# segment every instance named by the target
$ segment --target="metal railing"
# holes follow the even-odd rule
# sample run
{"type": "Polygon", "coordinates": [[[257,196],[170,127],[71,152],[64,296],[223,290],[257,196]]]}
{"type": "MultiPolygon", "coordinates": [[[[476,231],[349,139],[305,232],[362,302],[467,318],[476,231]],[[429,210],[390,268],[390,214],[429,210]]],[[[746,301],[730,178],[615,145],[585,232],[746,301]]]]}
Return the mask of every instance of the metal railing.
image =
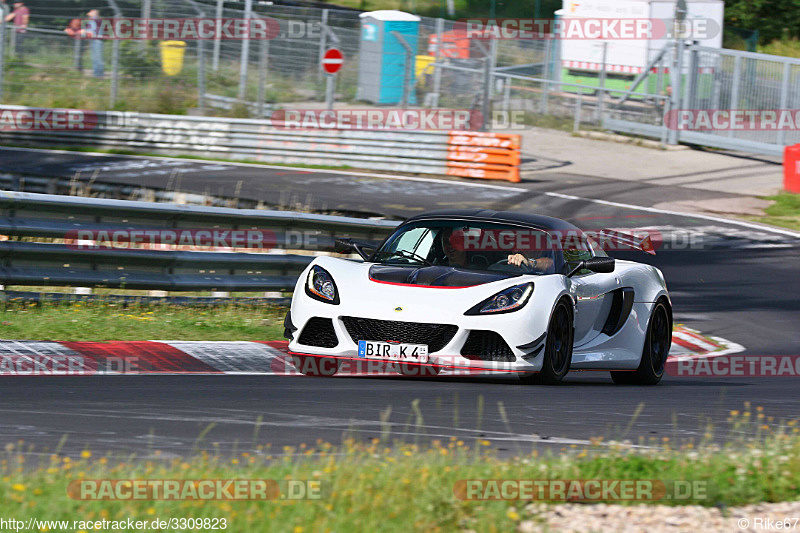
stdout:
{"type": "Polygon", "coordinates": [[[280,211],[207,207],[10,192],[0,192],[0,234],[9,240],[0,241],[0,284],[26,286],[68,286],[171,291],[285,291],[293,290],[297,276],[314,257],[309,254],[332,251],[335,238],[348,237],[373,242],[382,240],[399,223],[390,221],[361,219],[280,211]],[[199,228],[268,230],[274,234],[273,249],[257,252],[163,250],[81,246],[73,237],[80,231],[195,229],[199,228]],[[301,253],[286,253],[301,249],[301,253]]]}
{"type": "MultiPolygon", "coordinates": [[[[800,106],[798,61],[784,57],[674,43],[653,70],[638,64],[644,82],[618,106],[615,102],[633,81],[629,65],[607,65],[605,51],[583,67],[562,57],[561,40],[470,40],[463,46],[447,40],[453,36],[454,21],[421,17],[413,69],[401,50],[390,61],[408,67],[390,83],[402,89],[406,99],[431,108],[480,109],[488,119],[488,109],[523,110],[534,125],[566,127],[583,124],[663,139],[670,144],[684,142],[770,154],[780,153],[784,146],[799,142],[797,130],[767,131],[668,131],[663,119],[668,109],[796,109],[800,106]],[[417,67],[433,59],[424,69],[417,67]]],[[[359,97],[360,25],[357,11],[254,3],[253,17],[268,17],[280,23],[281,37],[253,46],[245,40],[218,40],[185,47],[181,72],[170,76],[163,71],[158,42],[114,42],[104,48],[105,64],[111,65],[108,78],[89,79],[89,72],[74,72],[90,42],[71,39],[63,31],[70,9],[57,0],[42,0],[33,11],[25,45],[24,68],[19,68],[11,45],[15,42],[13,25],[0,22],[0,103],[91,109],[111,108],[179,114],[215,107],[235,116],[264,116],[266,109],[321,107],[326,94],[319,63],[322,51],[334,41],[344,54],[346,63],[337,75],[336,99],[364,107],[359,97]],[[82,94],[71,93],[79,85],[88,87],[82,94]],[[76,61],[64,61],[73,54],[76,61]]],[[[191,18],[199,15],[244,18],[243,3],[214,0],[171,0],[153,3],[148,14],[154,18],[191,18]]],[[[135,3],[127,2],[113,13],[107,8],[102,15],[144,16],[135,3]]],[[[635,47],[640,44],[615,41],[614,48],[635,47]]]]}
{"type": "MultiPolygon", "coordinates": [[[[235,159],[271,163],[353,167],[366,169],[498,179],[519,181],[519,135],[506,135],[513,142],[488,146],[475,143],[471,140],[484,134],[472,132],[385,131],[334,129],[297,129],[262,120],[164,115],[122,112],[104,112],[83,115],[83,123],[77,129],[23,130],[0,130],[0,141],[11,144],[52,147],[77,146],[107,149],[121,149],[173,155],[186,154],[209,158],[235,159]]],[[[32,111],[29,107],[4,106],[7,110],[32,111]]]]}

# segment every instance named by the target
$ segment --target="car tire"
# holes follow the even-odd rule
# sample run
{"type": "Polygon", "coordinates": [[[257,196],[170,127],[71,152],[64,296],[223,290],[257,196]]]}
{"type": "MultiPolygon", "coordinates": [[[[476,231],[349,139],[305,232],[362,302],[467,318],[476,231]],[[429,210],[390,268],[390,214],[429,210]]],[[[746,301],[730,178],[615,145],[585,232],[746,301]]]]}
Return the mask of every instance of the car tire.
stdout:
{"type": "Polygon", "coordinates": [[[292,355],[293,362],[298,371],[306,376],[321,377],[330,377],[336,374],[339,369],[339,358],[304,355],[296,355],[292,355]]]}
{"type": "Polygon", "coordinates": [[[435,377],[441,372],[442,368],[436,365],[425,365],[415,364],[399,363],[397,366],[400,374],[411,377],[435,377]]]}
{"type": "Polygon", "coordinates": [[[655,306],[650,316],[641,359],[639,366],[636,371],[612,371],[611,376],[614,383],[629,385],[655,385],[662,379],[672,340],[672,325],[669,311],[663,301],[658,301],[655,306]]]}
{"type": "Polygon", "coordinates": [[[564,377],[569,371],[571,363],[574,337],[574,329],[571,310],[566,300],[562,299],[556,306],[552,314],[547,332],[543,356],[543,365],[540,372],[521,376],[520,380],[525,384],[537,384],[552,385],[560,383],[564,377]]]}

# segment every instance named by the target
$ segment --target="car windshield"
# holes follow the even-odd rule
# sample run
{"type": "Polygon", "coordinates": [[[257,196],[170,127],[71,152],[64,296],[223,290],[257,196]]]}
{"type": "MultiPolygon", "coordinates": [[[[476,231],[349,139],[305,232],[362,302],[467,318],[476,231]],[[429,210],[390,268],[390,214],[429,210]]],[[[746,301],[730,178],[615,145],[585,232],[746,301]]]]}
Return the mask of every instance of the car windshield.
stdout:
{"type": "Polygon", "coordinates": [[[448,266],[460,269],[532,274],[547,274],[555,272],[560,258],[549,244],[548,236],[544,231],[526,227],[484,222],[444,221],[421,221],[402,227],[385,242],[371,259],[382,264],[417,266],[448,266]]]}

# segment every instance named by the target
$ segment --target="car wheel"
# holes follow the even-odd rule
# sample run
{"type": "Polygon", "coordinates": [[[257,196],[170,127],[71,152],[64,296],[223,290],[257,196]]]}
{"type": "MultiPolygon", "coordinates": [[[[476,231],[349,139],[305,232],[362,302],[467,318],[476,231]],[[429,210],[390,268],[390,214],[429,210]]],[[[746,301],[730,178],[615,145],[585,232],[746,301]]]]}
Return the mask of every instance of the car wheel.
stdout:
{"type": "Polygon", "coordinates": [[[651,314],[646,335],[641,361],[636,371],[621,371],[611,372],[612,381],[617,384],[656,385],[662,378],[672,341],[672,331],[670,317],[665,304],[659,300],[651,314]]]}
{"type": "Polygon", "coordinates": [[[335,375],[339,368],[339,358],[324,357],[305,355],[296,355],[292,355],[293,362],[298,371],[306,376],[327,377],[335,375]]]}
{"type": "Polygon", "coordinates": [[[401,374],[405,376],[416,377],[433,377],[438,375],[442,369],[440,366],[432,365],[427,365],[400,363],[397,366],[401,374]]]}
{"type": "Polygon", "coordinates": [[[548,327],[545,344],[542,370],[537,373],[521,376],[521,382],[528,384],[558,384],[568,372],[571,364],[574,333],[570,310],[566,301],[561,300],[557,305],[553,313],[548,327]]]}

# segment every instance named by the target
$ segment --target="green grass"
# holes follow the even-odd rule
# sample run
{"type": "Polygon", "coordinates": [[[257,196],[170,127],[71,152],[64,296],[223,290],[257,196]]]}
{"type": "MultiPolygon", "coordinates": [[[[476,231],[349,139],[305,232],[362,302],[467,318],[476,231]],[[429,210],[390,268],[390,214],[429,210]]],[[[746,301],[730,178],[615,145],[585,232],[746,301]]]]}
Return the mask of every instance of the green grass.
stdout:
{"type": "MultiPolygon", "coordinates": [[[[26,56],[24,63],[11,58],[6,66],[2,103],[35,107],[109,110],[111,84],[109,62],[107,66],[105,79],[98,79],[70,68],[70,64],[64,62],[64,57],[44,49],[37,49],[37,53],[26,56]]],[[[132,75],[121,65],[117,99],[112,110],[184,115],[198,104],[197,67],[190,61],[177,76],[166,76],[157,68],[147,71],[145,77],[132,75]]],[[[209,70],[205,73],[207,93],[233,97],[238,97],[239,71],[238,63],[222,61],[219,72],[209,70]]],[[[304,100],[294,90],[302,86],[313,86],[312,78],[300,80],[271,73],[265,91],[265,102],[271,104],[304,100]]],[[[258,91],[258,77],[251,67],[244,98],[254,102],[258,91]]],[[[240,105],[227,110],[209,108],[215,115],[245,118],[249,117],[249,111],[240,105]]]]}
{"type": "Polygon", "coordinates": [[[24,304],[11,301],[0,308],[0,338],[22,340],[89,341],[167,339],[172,340],[219,341],[283,340],[283,321],[286,310],[268,305],[179,306],[175,305],[133,305],[127,306],[105,302],[24,304]]]}
{"type": "MultiPolygon", "coordinates": [[[[201,452],[190,458],[162,459],[159,450],[147,449],[147,458],[105,456],[88,449],[78,457],[65,457],[58,453],[30,454],[31,448],[21,441],[6,446],[0,466],[0,511],[4,517],[82,520],[151,520],[155,518],[226,518],[230,531],[514,531],[523,520],[535,520],[536,509],[524,501],[467,501],[455,497],[453,487],[461,479],[573,479],[684,480],[708,483],[708,497],[689,500],[658,500],[653,503],[672,505],[733,506],[751,503],[789,501],[800,498],[800,439],[795,420],[772,424],[759,406],[752,414],[747,403],[742,414],[732,410],[727,431],[730,436],[725,445],[712,444],[709,436],[714,428],[706,427],[706,442],[678,446],[667,438],[652,438],[637,449],[626,443],[606,443],[597,438],[585,449],[566,448],[559,451],[521,450],[512,458],[500,458],[491,451],[494,443],[484,440],[467,443],[451,438],[423,446],[395,440],[387,433],[368,441],[345,438],[340,446],[322,443],[274,449],[254,431],[252,452],[223,455],[201,452]],[[69,499],[65,491],[70,481],[80,479],[206,479],[319,480],[324,498],[314,500],[224,501],[89,501],[69,499]]],[[[417,413],[417,426],[423,431],[422,411],[413,402],[412,407],[417,413]]]]}
{"type": "Polygon", "coordinates": [[[762,53],[781,56],[792,57],[796,58],[800,57],[800,40],[796,39],[783,39],[774,41],[766,45],[758,47],[758,51],[762,53]]]}
{"type": "Polygon", "coordinates": [[[765,209],[765,216],[761,217],[751,217],[750,219],[756,221],[772,225],[784,227],[795,230],[800,230],[800,194],[783,192],[777,195],[765,197],[763,199],[775,201],[775,204],[765,209]]]}

